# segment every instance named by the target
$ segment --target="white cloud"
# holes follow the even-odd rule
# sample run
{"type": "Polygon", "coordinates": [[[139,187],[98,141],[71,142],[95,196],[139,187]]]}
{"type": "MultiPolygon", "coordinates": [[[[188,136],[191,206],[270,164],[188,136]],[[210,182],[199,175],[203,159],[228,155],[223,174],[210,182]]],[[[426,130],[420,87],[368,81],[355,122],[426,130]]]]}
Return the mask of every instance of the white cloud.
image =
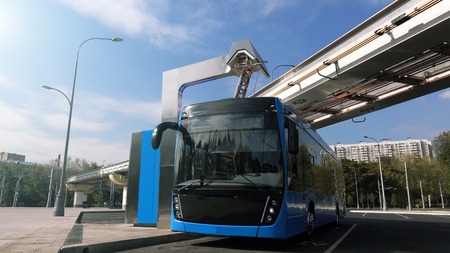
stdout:
{"type": "Polygon", "coordinates": [[[265,16],[267,16],[279,10],[283,9],[287,6],[289,6],[294,2],[290,1],[278,1],[268,0],[266,1],[260,1],[260,5],[261,3],[259,10],[260,15],[265,16]]]}
{"type": "Polygon", "coordinates": [[[69,149],[69,156],[76,158],[83,158],[89,161],[93,161],[101,165],[105,160],[105,164],[111,164],[121,162],[129,159],[130,141],[131,137],[124,139],[118,139],[111,141],[106,141],[102,139],[98,138],[91,138],[75,137],[71,139],[69,149]]]}
{"type": "Polygon", "coordinates": [[[47,113],[43,115],[40,119],[40,120],[44,126],[50,129],[55,130],[66,130],[67,128],[68,113],[61,113],[58,112],[54,113],[47,113]]]}
{"type": "Polygon", "coordinates": [[[448,90],[444,92],[440,94],[439,93],[439,98],[446,100],[444,99],[450,99],[450,90],[448,90]]]}
{"type": "Polygon", "coordinates": [[[387,5],[392,3],[394,1],[390,0],[370,0],[366,2],[368,3],[368,4],[372,6],[387,6],[387,5]]]}
{"type": "Polygon", "coordinates": [[[11,130],[23,128],[32,126],[31,121],[32,116],[33,118],[33,114],[26,110],[23,110],[23,108],[17,107],[12,107],[6,104],[2,101],[0,101],[0,110],[1,114],[0,127],[1,130],[11,130]]]}
{"type": "MultiPolygon", "coordinates": [[[[74,110],[72,117],[72,129],[82,131],[88,133],[95,133],[114,130],[120,125],[128,124],[130,121],[145,122],[151,124],[155,124],[161,120],[161,106],[160,101],[147,101],[137,100],[130,97],[109,97],[93,93],[81,93],[75,101],[74,110]]],[[[40,120],[46,127],[57,130],[66,130],[69,110],[66,102],[62,97],[57,100],[52,100],[45,107],[45,113],[42,113],[40,120]]]]}
{"type": "Polygon", "coordinates": [[[147,121],[152,120],[160,121],[161,107],[160,101],[136,101],[136,99],[128,98],[115,98],[103,96],[96,94],[91,94],[88,96],[84,96],[89,98],[82,102],[83,106],[92,110],[98,110],[112,112],[116,114],[119,114],[124,117],[147,121]]]}
{"type": "Polygon", "coordinates": [[[81,14],[92,18],[97,19],[102,23],[109,27],[117,29],[131,36],[147,36],[152,44],[162,47],[170,46],[169,44],[180,44],[192,41],[196,38],[195,34],[200,30],[182,23],[176,24],[171,24],[165,21],[165,15],[174,15],[169,10],[168,4],[164,1],[127,0],[120,1],[98,0],[94,1],[88,0],[79,0],[75,1],[67,0],[59,0],[81,14]]]}
{"type": "Polygon", "coordinates": [[[99,21],[110,28],[118,30],[132,36],[146,36],[152,44],[164,48],[171,48],[175,45],[180,46],[188,46],[193,43],[202,43],[206,37],[218,35],[218,30],[227,26],[232,26],[244,22],[254,22],[255,18],[266,17],[280,10],[292,7],[298,1],[288,0],[230,1],[180,1],[158,0],[123,0],[119,1],[101,0],[92,1],[88,0],[59,0],[59,1],[83,15],[99,21]]]}
{"type": "Polygon", "coordinates": [[[44,157],[40,157],[36,154],[41,154],[51,150],[62,150],[62,144],[57,140],[51,136],[51,132],[46,133],[47,128],[43,129],[39,127],[39,114],[34,111],[28,110],[26,105],[9,105],[1,101],[0,102],[1,119],[0,122],[0,151],[3,151],[22,154],[26,156],[27,161],[38,162],[46,162],[50,160],[49,156],[44,157]]]}
{"type": "Polygon", "coordinates": [[[1,74],[0,75],[0,88],[3,89],[7,89],[12,87],[13,85],[13,81],[7,77],[1,74]]]}
{"type": "MultiPolygon", "coordinates": [[[[259,0],[247,1],[235,0],[233,1],[221,1],[222,6],[221,7],[216,14],[223,16],[222,12],[226,11],[228,12],[228,16],[232,16],[234,20],[226,20],[223,22],[242,23],[251,23],[256,24],[254,20],[260,20],[275,14],[280,11],[286,9],[291,8],[295,5],[302,4],[302,1],[288,0],[259,0]]],[[[217,4],[220,2],[214,2],[217,4]]]]}
{"type": "MultiPolygon", "coordinates": [[[[115,163],[128,159],[131,132],[150,128],[160,121],[160,115],[161,107],[159,102],[139,101],[128,97],[114,98],[99,95],[81,94],[75,104],[70,138],[69,157],[82,158],[100,163],[104,160],[108,163],[115,163]]],[[[63,97],[56,99],[39,96],[34,93],[30,92],[26,101],[16,104],[8,103],[0,99],[0,151],[23,154],[29,162],[45,163],[54,158],[59,154],[63,154],[68,115],[68,107],[67,102],[63,97]]]]}

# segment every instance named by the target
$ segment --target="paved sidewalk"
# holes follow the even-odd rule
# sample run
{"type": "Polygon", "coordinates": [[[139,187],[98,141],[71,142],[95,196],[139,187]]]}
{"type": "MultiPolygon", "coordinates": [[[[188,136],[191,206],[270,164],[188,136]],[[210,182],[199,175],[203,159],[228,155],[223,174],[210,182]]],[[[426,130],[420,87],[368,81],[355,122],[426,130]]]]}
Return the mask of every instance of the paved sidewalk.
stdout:
{"type": "Polygon", "coordinates": [[[53,208],[42,208],[0,207],[0,252],[16,253],[20,252],[29,253],[84,252],[111,252],[180,240],[195,238],[195,235],[180,233],[175,233],[165,229],[159,229],[148,227],[135,227],[131,224],[77,224],[75,223],[81,212],[91,212],[95,211],[104,212],[110,210],[106,208],[91,208],[87,209],[77,208],[65,208],[65,217],[57,217],[53,216],[53,208]],[[73,234],[77,235],[79,240],[73,240],[73,234]]]}

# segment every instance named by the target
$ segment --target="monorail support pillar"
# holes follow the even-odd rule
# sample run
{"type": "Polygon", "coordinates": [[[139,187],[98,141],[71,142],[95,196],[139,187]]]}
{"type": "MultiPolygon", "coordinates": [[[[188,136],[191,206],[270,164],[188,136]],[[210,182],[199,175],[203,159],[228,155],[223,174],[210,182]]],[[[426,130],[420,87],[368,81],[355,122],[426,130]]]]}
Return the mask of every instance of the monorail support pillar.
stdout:
{"type": "Polygon", "coordinates": [[[83,203],[87,202],[87,195],[84,191],[80,191],[76,190],[78,191],[74,191],[74,198],[73,207],[78,208],[83,207],[83,203]]]}
{"type": "Polygon", "coordinates": [[[128,177],[124,175],[116,173],[114,173],[109,175],[109,179],[115,184],[118,185],[123,188],[122,201],[122,210],[126,210],[127,200],[127,193],[128,181],[128,177]]]}
{"type": "Polygon", "coordinates": [[[92,189],[93,185],[91,184],[68,184],[66,185],[68,189],[74,191],[74,198],[73,207],[85,207],[85,203],[87,200],[87,194],[89,194],[93,192],[92,189]]]}

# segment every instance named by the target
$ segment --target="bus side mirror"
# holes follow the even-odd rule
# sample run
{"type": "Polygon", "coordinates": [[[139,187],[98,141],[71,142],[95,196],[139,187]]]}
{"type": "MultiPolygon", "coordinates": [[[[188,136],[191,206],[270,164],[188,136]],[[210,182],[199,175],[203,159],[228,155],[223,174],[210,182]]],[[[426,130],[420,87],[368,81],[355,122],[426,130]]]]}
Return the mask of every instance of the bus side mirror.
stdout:
{"type": "Polygon", "coordinates": [[[182,126],[175,122],[163,122],[156,126],[152,134],[152,138],[151,142],[152,144],[152,148],[156,150],[157,149],[159,148],[161,142],[162,136],[165,130],[170,129],[181,132],[183,136],[183,139],[186,145],[188,145],[192,147],[192,140],[189,134],[186,129],[182,126]]]}
{"type": "Polygon", "coordinates": [[[152,134],[152,141],[151,139],[152,148],[156,150],[157,149],[159,148],[161,142],[162,136],[165,130],[169,129],[178,130],[178,124],[174,122],[163,122],[156,126],[152,134]]]}
{"type": "Polygon", "coordinates": [[[295,123],[291,121],[288,125],[288,152],[291,154],[297,154],[299,151],[299,133],[295,123]]]}

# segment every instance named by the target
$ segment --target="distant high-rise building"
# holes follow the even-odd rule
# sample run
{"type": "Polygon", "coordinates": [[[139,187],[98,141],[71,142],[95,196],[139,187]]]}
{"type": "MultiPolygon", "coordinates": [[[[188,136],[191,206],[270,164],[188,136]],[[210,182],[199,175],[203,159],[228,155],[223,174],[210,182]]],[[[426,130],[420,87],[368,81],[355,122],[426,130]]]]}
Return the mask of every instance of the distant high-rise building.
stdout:
{"type": "Polygon", "coordinates": [[[378,162],[378,151],[380,147],[381,157],[391,157],[402,158],[407,156],[419,158],[432,158],[432,151],[431,142],[427,140],[407,139],[408,140],[397,141],[383,140],[378,143],[376,142],[362,142],[355,144],[337,144],[332,147],[339,158],[361,162],[378,162]]]}
{"type": "Polygon", "coordinates": [[[10,161],[25,162],[25,155],[15,154],[16,153],[1,152],[0,155],[0,159],[6,161],[10,161]]]}

